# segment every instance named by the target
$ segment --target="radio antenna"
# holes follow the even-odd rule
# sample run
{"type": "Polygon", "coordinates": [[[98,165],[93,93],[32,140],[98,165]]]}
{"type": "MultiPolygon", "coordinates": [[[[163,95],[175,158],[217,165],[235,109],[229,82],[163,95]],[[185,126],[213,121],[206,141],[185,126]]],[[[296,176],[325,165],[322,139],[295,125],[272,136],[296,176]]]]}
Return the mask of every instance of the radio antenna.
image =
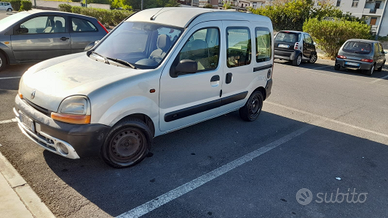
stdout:
{"type": "Polygon", "coordinates": [[[163,6],[158,12],[157,10],[157,14],[156,12],[150,19],[151,20],[155,20],[156,19],[156,15],[163,9],[165,8],[163,6]]]}

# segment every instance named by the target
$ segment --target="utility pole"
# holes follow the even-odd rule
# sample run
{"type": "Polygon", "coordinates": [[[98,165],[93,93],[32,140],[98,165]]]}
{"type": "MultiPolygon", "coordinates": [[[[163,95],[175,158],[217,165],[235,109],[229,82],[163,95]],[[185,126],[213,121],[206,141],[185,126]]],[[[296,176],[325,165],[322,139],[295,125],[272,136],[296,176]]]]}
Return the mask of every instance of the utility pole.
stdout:
{"type": "Polygon", "coordinates": [[[141,10],[143,10],[143,0],[141,0],[141,10]]]}

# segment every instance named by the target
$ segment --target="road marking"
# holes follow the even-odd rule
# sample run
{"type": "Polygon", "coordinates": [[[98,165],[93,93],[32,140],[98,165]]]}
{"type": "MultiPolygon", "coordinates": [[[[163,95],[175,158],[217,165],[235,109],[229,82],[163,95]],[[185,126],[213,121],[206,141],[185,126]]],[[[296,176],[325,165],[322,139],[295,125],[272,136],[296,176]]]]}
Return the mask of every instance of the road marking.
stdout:
{"type": "Polygon", "coordinates": [[[260,156],[285,143],[291,140],[296,137],[301,135],[315,127],[314,125],[307,125],[279,139],[241,157],[218,168],[191,181],[184,184],[141,205],[133,209],[118,216],[118,218],[130,218],[139,217],[144,215],[148,213],[193,190],[211,181],[236,168],[260,156]]]}
{"type": "Polygon", "coordinates": [[[14,118],[9,120],[0,121],[0,124],[3,124],[16,122],[18,121],[14,118]]]}
{"type": "Polygon", "coordinates": [[[20,79],[21,77],[22,76],[18,76],[16,77],[0,77],[0,80],[13,79],[20,79]]]}
{"type": "Polygon", "coordinates": [[[378,132],[364,128],[350,124],[333,119],[329,118],[319,115],[315,114],[305,111],[283,105],[277,103],[266,101],[266,103],[276,106],[280,107],[293,111],[308,115],[316,117],[322,119],[322,120],[331,122],[342,125],[344,126],[353,128],[359,130],[369,133],[370,133],[387,138],[388,138],[388,135],[383,133],[378,132]]]}
{"type": "Polygon", "coordinates": [[[379,78],[369,83],[375,83],[380,81],[384,79],[387,79],[388,77],[388,75],[385,76],[380,78],[379,78]]]}

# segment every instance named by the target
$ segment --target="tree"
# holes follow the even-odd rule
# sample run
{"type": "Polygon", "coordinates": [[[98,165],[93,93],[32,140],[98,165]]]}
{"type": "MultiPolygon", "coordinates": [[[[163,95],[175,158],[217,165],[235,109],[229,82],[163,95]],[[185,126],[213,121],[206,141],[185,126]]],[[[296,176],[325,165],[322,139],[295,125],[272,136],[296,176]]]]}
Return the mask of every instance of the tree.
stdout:
{"type": "Polygon", "coordinates": [[[344,20],[344,18],[340,19],[320,20],[316,18],[312,18],[307,21],[303,26],[303,31],[310,33],[314,40],[318,45],[330,58],[334,59],[336,56],[338,51],[342,45],[345,41],[351,38],[368,39],[371,37],[370,28],[367,24],[361,22],[344,20]]]}

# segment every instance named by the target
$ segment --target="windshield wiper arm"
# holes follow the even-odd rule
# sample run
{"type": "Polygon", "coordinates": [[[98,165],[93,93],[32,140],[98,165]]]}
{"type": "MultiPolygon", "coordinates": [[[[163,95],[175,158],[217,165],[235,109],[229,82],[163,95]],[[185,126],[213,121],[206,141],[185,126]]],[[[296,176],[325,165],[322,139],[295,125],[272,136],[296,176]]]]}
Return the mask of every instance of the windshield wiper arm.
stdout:
{"type": "Polygon", "coordinates": [[[126,66],[128,66],[134,69],[136,69],[136,67],[132,64],[124,60],[113,58],[107,57],[107,59],[117,62],[126,66]]]}
{"type": "Polygon", "coordinates": [[[108,59],[104,56],[94,51],[91,51],[91,53],[101,57],[104,59],[104,63],[109,64],[109,63],[108,59]]]}

